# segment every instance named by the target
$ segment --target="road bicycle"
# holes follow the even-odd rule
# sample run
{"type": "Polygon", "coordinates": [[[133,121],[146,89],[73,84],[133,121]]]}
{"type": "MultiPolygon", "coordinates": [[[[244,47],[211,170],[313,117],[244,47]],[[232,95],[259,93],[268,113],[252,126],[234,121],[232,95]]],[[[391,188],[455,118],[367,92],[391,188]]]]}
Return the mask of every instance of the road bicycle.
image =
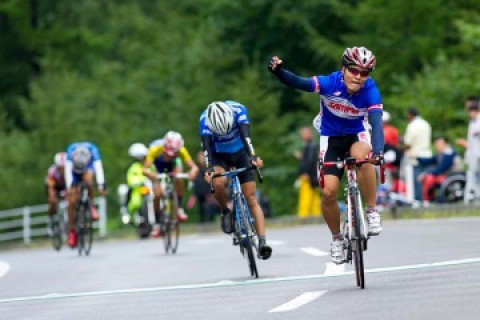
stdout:
{"type": "Polygon", "coordinates": [[[56,251],[60,250],[64,242],[66,233],[65,232],[66,228],[65,227],[65,221],[64,217],[66,210],[66,202],[63,197],[64,197],[64,190],[57,196],[57,209],[55,215],[53,215],[51,229],[52,233],[51,237],[53,246],[56,251]]]}
{"type": "MultiPolygon", "coordinates": [[[[346,168],[347,182],[344,189],[347,200],[347,213],[344,217],[344,222],[342,228],[342,232],[347,242],[345,249],[345,261],[352,264],[352,260],[355,265],[356,285],[362,289],[365,289],[365,277],[363,252],[367,250],[367,244],[369,239],[367,225],[363,208],[362,201],[357,179],[356,169],[371,161],[369,160],[358,160],[353,157],[347,157],[342,161],[336,161],[324,162],[321,158],[318,164],[320,173],[320,186],[323,190],[324,184],[324,167],[329,167],[346,168]]],[[[385,181],[385,177],[384,162],[382,158],[380,161],[380,181],[382,185],[385,181]]]]}
{"type": "Polygon", "coordinates": [[[80,196],[76,204],[76,212],[75,221],[76,229],[78,240],[78,251],[79,255],[86,254],[84,255],[89,255],[92,247],[93,237],[93,224],[91,211],[92,209],[92,202],[88,194],[88,182],[83,181],[78,184],[80,191],[80,196]]]}
{"type": "Polygon", "coordinates": [[[160,225],[163,236],[165,252],[168,254],[170,252],[174,254],[177,252],[179,243],[180,229],[180,222],[177,218],[178,203],[178,199],[175,187],[177,179],[188,179],[188,173],[160,173],[155,177],[158,180],[163,191],[163,195],[159,202],[163,212],[160,225]]]}
{"type": "Polygon", "coordinates": [[[212,193],[214,190],[212,180],[219,177],[227,177],[227,188],[232,189],[233,209],[233,219],[232,224],[234,228],[232,235],[234,245],[239,245],[242,256],[247,258],[247,260],[251,276],[259,277],[255,256],[260,259],[257,233],[254,224],[254,220],[251,215],[249,208],[244,195],[242,192],[238,176],[239,174],[248,170],[256,169],[258,178],[260,183],[263,181],[263,177],[257,167],[253,166],[246,168],[233,168],[229,171],[213,174],[211,184],[210,184],[212,193]]]}

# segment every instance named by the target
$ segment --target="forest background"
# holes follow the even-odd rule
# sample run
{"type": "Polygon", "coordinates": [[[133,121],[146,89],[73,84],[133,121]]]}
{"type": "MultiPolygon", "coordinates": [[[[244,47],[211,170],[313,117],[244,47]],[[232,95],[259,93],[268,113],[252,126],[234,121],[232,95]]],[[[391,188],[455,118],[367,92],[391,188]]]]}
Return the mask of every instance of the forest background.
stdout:
{"type": "Polygon", "coordinates": [[[403,134],[406,123],[405,111],[410,106],[417,106],[421,113],[432,125],[434,134],[445,134],[452,138],[465,137],[468,120],[463,105],[465,98],[473,94],[480,95],[480,7],[477,0],[366,0],[362,1],[308,0],[297,1],[277,0],[101,0],[60,1],[56,0],[0,0],[0,183],[0,210],[45,202],[44,177],[55,153],[76,141],[88,140],[98,144],[103,159],[109,190],[109,216],[114,219],[118,213],[116,186],[124,181],[124,171],[130,161],[126,150],[132,142],[149,142],[164,135],[167,130],[177,130],[183,134],[188,149],[194,154],[200,149],[198,122],[200,114],[210,101],[228,99],[240,101],[248,107],[253,141],[258,154],[265,160],[265,181],[259,188],[272,199],[274,215],[294,214],[297,195],[293,185],[298,173],[298,164],[292,152],[301,146],[298,128],[310,125],[319,108],[319,95],[304,93],[283,87],[266,68],[271,55],[281,56],[287,68],[302,76],[327,74],[339,68],[343,50],[348,46],[367,46],[377,57],[377,68],[372,74],[384,99],[384,108],[392,114],[392,122],[403,134]]]}

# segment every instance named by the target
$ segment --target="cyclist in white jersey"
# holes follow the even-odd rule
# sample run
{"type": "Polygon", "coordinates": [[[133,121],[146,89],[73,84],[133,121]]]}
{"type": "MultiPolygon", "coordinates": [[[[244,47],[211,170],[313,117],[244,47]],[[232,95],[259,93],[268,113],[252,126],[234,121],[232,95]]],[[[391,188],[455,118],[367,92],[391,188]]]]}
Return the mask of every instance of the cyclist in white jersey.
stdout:
{"type": "MultiPolygon", "coordinates": [[[[325,161],[332,161],[343,160],[347,153],[360,160],[366,159],[373,150],[372,163],[379,163],[383,156],[384,141],[381,116],[382,118],[383,106],[380,94],[374,81],[369,75],[376,65],[376,59],[370,50],[363,47],[354,47],[345,49],[343,56],[341,70],[325,76],[316,76],[309,78],[300,77],[282,67],[284,62],[277,56],[272,57],[268,66],[269,70],[285,85],[309,92],[317,92],[320,96],[320,111],[313,125],[321,132],[320,143],[320,157],[325,161]],[[372,138],[366,127],[365,121],[366,117],[371,126],[372,138]]],[[[340,213],[337,201],[337,196],[344,170],[336,167],[323,168],[325,175],[322,196],[321,209],[327,224],[332,234],[331,253],[333,262],[338,264],[345,263],[344,251],[345,240],[340,230],[340,213]]],[[[378,235],[382,230],[381,218],[376,208],[376,174],[372,164],[361,165],[358,174],[360,186],[365,198],[369,235],[378,235]]]]}

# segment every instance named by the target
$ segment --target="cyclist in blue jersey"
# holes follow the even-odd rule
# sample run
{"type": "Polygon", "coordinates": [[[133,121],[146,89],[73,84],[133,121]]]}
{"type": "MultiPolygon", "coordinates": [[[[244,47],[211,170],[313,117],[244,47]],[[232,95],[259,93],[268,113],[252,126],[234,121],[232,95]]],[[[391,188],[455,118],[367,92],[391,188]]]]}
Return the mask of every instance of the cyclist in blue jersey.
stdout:
{"type": "MultiPolygon", "coordinates": [[[[100,154],[96,145],[90,142],[78,142],[69,145],[66,152],[67,156],[65,164],[65,182],[67,191],[68,203],[68,218],[69,228],[68,243],[71,248],[75,247],[77,243],[77,238],[75,228],[76,202],[78,201],[80,191],[77,184],[81,181],[86,181],[89,185],[88,189],[89,195],[93,204],[93,176],[95,175],[97,187],[101,196],[106,195],[104,172],[100,154]]],[[[92,205],[92,220],[98,220],[98,214],[95,207],[92,205]]]]}
{"type": "MultiPolygon", "coordinates": [[[[250,122],[246,107],[238,102],[229,100],[212,102],[202,114],[200,118],[200,132],[206,167],[205,178],[207,182],[211,182],[211,177],[214,172],[226,172],[232,167],[242,168],[253,165],[259,168],[263,167],[263,160],[256,155],[251,141],[249,128],[250,122]]],[[[264,213],[256,198],[256,181],[252,171],[246,171],[239,174],[239,180],[249,208],[255,221],[255,225],[259,238],[259,253],[261,258],[265,260],[271,256],[272,248],[266,243],[264,213]]],[[[233,233],[233,219],[231,211],[227,205],[227,190],[225,184],[225,178],[214,179],[215,196],[221,209],[221,229],[228,234],[233,233]]]]}
{"type": "MultiPolygon", "coordinates": [[[[383,106],[380,94],[375,82],[370,75],[376,65],[376,58],[369,49],[362,47],[345,48],[340,70],[324,76],[320,75],[309,78],[300,77],[282,67],[284,62],[277,56],[272,57],[268,66],[269,70],[285,85],[305,91],[318,93],[320,97],[320,110],[314,123],[319,124],[320,140],[320,157],[325,161],[343,160],[347,152],[353,157],[359,159],[366,159],[373,150],[371,163],[378,164],[383,158],[384,141],[382,123],[383,106]],[[371,126],[372,137],[367,130],[368,122],[371,126]]],[[[341,264],[345,262],[344,251],[345,241],[340,230],[340,213],[337,201],[337,196],[341,178],[344,172],[343,168],[330,167],[324,169],[325,175],[321,206],[324,217],[329,228],[332,233],[331,254],[333,263],[341,264]]],[[[362,165],[358,172],[359,184],[365,199],[369,235],[378,235],[382,230],[381,218],[376,208],[376,173],[372,164],[362,165]]]]}

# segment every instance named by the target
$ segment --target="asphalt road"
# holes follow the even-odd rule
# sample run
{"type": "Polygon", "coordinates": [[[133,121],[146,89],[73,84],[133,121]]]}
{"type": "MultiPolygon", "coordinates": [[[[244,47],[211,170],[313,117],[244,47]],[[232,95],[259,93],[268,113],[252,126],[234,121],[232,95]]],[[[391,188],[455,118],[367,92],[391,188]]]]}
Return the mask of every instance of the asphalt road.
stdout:
{"type": "Polygon", "coordinates": [[[118,240],[96,241],[90,257],[79,257],[76,251],[64,248],[58,253],[51,248],[11,250],[0,252],[0,319],[170,319],[396,319],[479,319],[480,308],[480,218],[460,219],[385,221],[382,235],[372,239],[364,256],[367,271],[365,291],[357,288],[351,265],[333,266],[328,255],[330,238],[326,225],[315,225],[270,229],[267,234],[274,251],[271,260],[258,262],[260,279],[250,277],[246,261],[232,244],[229,237],[220,233],[183,236],[177,255],[164,255],[161,240],[118,240]]]}

